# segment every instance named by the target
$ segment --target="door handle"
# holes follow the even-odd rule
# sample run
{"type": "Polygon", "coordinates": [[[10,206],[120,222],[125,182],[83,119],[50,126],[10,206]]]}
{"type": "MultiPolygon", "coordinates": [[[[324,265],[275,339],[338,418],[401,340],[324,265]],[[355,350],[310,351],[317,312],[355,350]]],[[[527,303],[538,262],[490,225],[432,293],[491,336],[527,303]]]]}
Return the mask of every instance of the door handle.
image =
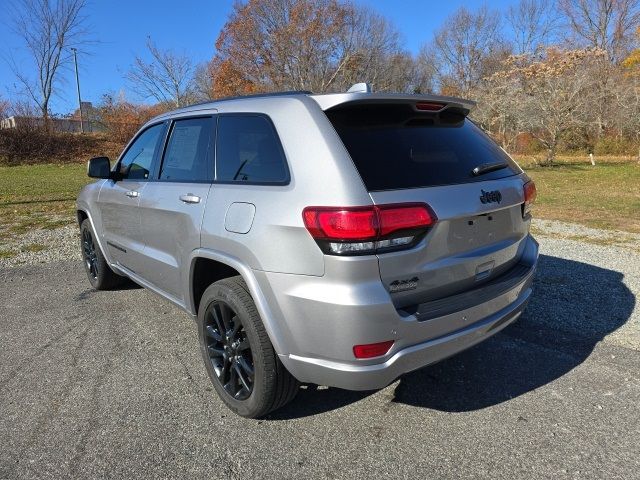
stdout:
{"type": "Polygon", "coordinates": [[[128,191],[124,194],[130,198],[137,198],[139,196],[139,192],[135,191],[128,191]]]}
{"type": "Polygon", "coordinates": [[[200,202],[201,198],[191,193],[189,193],[184,195],[180,195],[179,199],[183,202],[186,203],[195,204],[200,202]]]}

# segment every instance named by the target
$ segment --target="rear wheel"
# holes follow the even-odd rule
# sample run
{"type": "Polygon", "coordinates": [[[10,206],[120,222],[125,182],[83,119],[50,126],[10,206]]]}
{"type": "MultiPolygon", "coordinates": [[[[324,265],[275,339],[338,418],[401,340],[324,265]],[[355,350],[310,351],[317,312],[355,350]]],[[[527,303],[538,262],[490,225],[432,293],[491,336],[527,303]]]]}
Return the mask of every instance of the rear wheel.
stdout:
{"type": "Polygon", "coordinates": [[[92,287],[97,290],[106,290],[111,289],[122,284],[126,279],[112,271],[103,255],[97,242],[89,220],[85,218],[80,227],[82,255],[86,273],[92,287]]]}
{"type": "Polygon", "coordinates": [[[278,358],[268,337],[254,303],[242,278],[238,276],[222,280],[211,285],[205,290],[200,303],[198,315],[199,339],[207,371],[218,395],[232,411],[244,417],[257,418],[283,406],[294,398],[298,390],[299,384],[284,367],[278,358]]]}

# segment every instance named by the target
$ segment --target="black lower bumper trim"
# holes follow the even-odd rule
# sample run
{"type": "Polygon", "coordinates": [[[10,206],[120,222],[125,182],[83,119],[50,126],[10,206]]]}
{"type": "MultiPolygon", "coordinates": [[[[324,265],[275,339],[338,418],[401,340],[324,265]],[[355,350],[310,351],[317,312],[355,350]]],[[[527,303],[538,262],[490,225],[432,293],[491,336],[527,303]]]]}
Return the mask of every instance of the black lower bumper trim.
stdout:
{"type": "Polygon", "coordinates": [[[413,313],[418,321],[424,321],[458,312],[467,309],[485,302],[497,297],[521,285],[521,291],[529,287],[532,283],[535,270],[535,265],[530,265],[519,263],[502,275],[472,290],[469,290],[462,293],[420,304],[410,308],[404,308],[403,310],[408,313],[413,313]]]}

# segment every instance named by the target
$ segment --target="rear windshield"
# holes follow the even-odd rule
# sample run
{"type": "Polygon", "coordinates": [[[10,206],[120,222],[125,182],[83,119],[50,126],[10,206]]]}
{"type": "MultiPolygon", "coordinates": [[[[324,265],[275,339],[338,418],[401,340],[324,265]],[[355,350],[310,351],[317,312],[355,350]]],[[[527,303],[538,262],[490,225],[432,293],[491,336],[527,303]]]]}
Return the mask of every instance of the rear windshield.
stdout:
{"type": "Polygon", "coordinates": [[[348,151],[368,190],[373,191],[414,188],[482,181],[512,176],[521,172],[518,166],[500,149],[498,145],[461,113],[453,111],[446,111],[440,114],[417,113],[410,105],[345,105],[328,111],[327,115],[348,151]],[[476,176],[471,173],[474,168],[480,165],[504,161],[508,167],[476,176]]]}

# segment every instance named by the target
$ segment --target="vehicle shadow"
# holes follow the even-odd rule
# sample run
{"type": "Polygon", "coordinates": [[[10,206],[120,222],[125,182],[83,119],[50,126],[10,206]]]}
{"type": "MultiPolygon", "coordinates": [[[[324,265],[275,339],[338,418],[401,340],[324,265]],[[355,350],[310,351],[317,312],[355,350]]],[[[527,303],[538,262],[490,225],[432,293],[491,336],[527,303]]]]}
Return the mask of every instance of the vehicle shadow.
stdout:
{"type": "Polygon", "coordinates": [[[145,288],[136,283],[132,280],[128,278],[124,278],[122,282],[120,284],[113,288],[113,291],[124,291],[131,290],[141,289],[145,288]]]}
{"type": "MultiPolygon", "coordinates": [[[[476,410],[504,402],[538,388],[560,377],[582,363],[600,340],[623,325],[630,317],[636,302],[634,295],[623,283],[621,273],[578,262],[541,254],[531,301],[520,319],[492,338],[467,351],[436,364],[403,376],[395,389],[393,402],[450,412],[463,412],[476,410]]],[[[271,416],[275,419],[294,418],[323,413],[360,400],[374,392],[350,392],[338,389],[301,390],[299,398],[271,416]]]]}
{"type": "Polygon", "coordinates": [[[472,411],[503,402],[540,387],[560,377],[582,363],[600,340],[623,325],[630,317],[636,302],[635,296],[623,283],[621,273],[582,263],[541,254],[531,302],[520,319],[495,337],[471,350],[425,369],[406,375],[396,388],[394,401],[450,412],[472,411]]]}

